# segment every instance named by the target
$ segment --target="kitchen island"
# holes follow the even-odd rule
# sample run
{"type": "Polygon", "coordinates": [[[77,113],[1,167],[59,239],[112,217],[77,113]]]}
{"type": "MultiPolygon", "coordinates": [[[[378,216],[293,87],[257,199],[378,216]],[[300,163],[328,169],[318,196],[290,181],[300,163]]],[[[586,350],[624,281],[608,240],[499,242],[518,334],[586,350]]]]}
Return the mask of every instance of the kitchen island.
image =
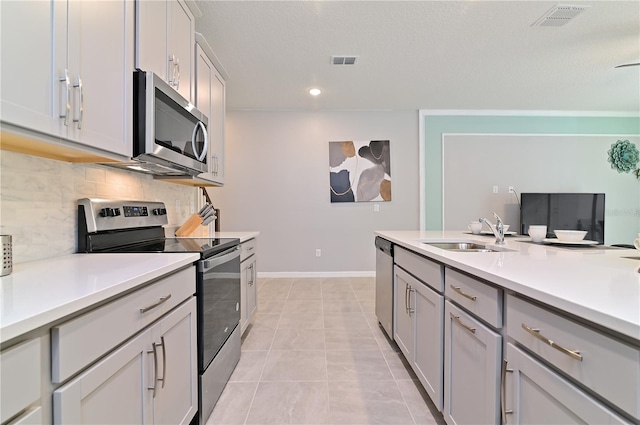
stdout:
{"type": "Polygon", "coordinates": [[[570,247],[531,243],[529,237],[505,237],[504,252],[470,253],[449,251],[429,246],[422,241],[474,241],[494,247],[495,238],[490,235],[484,236],[452,231],[380,231],[376,234],[410,250],[444,264],[487,280],[508,289],[602,326],[610,330],[640,342],[640,251],[601,247],[570,247]]]}
{"type": "Polygon", "coordinates": [[[494,236],[451,231],[379,231],[375,234],[394,243],[393,292],[393,338],[432,400],[449,424],[476,423],[640,423],[640,251],[601,246],[563,246],[556,244],[533,244],[528,237],[506,236],[504,245],[496,245],[494,236]],[[495,252],[460,252],[429,245],[443,242],[471,242],[482,245],[495,252]]]}

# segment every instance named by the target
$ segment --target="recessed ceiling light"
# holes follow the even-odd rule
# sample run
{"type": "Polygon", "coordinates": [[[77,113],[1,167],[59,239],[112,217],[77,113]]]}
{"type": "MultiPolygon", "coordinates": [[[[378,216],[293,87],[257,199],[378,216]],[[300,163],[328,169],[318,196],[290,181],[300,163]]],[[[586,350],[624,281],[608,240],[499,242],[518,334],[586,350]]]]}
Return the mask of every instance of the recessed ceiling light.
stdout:
{"type": "Polygon", "coordinates": [[[309,90],[309,94],[311,94],[313,96],[317,96],[321,94],[321,90],[317,88],[313,88],[309,90]]]}

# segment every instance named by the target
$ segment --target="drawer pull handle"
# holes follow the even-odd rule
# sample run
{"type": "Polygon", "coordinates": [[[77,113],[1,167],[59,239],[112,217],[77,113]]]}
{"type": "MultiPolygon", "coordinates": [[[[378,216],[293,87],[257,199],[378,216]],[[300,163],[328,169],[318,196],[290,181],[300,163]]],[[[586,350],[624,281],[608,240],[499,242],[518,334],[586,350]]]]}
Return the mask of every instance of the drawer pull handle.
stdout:
{"type": "Polygon", "coordinates": [[[540,330],[532,328],[523,323],[521,324],[522,328],[532,335],[546,344],[567,355],[577,360],[582,361],[583,358],[579,351],[575,350],[570,350],[562,346],[547,338],[540,334],[540,330]]]}
{"type": "Polygon", "coordinates": [[[475,302],[477,297],[466,293],[467,292],[462,291],[461,288],[453,285],[450,285],[450,286],[454,291],[467,298],[475,302]]]}
{"type": "Polygon", "coordinates": [[[464,323],[460,320],[460,316],[450,313],[451,318],[452,318],[459,324],[470,332],[475,334],[476,330],[476,329],[469,326],[464,323]]]}
{"type": "Polygon", "coordinates": [[[171,294],[168,295],[164,297],[160,297],[159,301],[156,303],[152,305],[140,309],[140,312],[141,314],[151,310],[159,306],[171,298],[171,294]]]}

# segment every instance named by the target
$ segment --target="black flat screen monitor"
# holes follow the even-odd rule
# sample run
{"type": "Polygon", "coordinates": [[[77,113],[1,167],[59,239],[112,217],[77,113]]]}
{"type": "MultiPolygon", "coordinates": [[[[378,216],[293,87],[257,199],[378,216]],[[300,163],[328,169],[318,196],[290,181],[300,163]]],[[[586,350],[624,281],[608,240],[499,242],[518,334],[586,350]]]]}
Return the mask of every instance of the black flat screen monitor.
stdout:
{"type": "Polygon", "coordinates": [[[555,237],[554,230],[588,230],[585,240],[591,240],[604,244],[605,193],[522,193],[521,196],[520,233],[526,235],[530,225],[547,225],[547,238],[555,237]]]}

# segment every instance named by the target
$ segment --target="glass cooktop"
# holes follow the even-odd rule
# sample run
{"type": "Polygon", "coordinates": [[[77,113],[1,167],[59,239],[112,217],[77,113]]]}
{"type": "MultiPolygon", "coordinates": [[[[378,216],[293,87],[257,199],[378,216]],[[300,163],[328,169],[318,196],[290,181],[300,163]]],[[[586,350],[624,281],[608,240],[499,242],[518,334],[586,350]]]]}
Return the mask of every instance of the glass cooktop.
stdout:
{"type": "Polygon", "coordinates": [[[171,253],[200,253],[202,258],[207,258],[239,244],[239,239],[231,238],[167,238],[137,243],[118,247],[109,250],[109,252],[148,253],[154,252],[171,253]]]}

